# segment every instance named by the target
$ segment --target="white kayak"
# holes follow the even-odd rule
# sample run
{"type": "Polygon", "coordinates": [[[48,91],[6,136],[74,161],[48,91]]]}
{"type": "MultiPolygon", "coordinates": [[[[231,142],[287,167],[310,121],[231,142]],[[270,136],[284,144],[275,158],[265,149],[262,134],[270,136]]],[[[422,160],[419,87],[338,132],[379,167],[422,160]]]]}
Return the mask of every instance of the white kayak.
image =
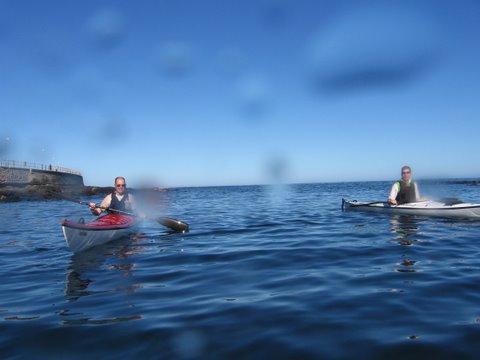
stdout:
{"type": "Polygon", "coordinates": [[[133,216],[118,214],[108,214],[97,218],[93,221],[88,223],[65,220],[61,222],[63,233],[68,246],[72,252],[79,252],[97,245],[103,244],[122,237],[127,236],[135,231],[135,227],[139,223],[139,219],[133,216]]]}
{"type": "Polygon", "coordinates": [[[346,210],[355,210],[399,214],[427,216],[476,219],[480,219],[480,204],[466,203],[458,201],[440,201],[428,200],[398,205],[390,205],[385,202],[367,202],[349,201],[342,198],[342,208],[346,210]]]}

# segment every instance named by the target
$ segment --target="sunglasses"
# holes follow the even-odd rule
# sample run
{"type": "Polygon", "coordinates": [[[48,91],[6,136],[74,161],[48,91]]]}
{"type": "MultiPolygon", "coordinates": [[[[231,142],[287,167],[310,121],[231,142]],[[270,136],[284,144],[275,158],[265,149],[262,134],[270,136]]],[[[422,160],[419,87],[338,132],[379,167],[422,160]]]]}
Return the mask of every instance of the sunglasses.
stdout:
{"type": "Polygon", "coordinates": [[[119,187],[124,187],[127,185],[123,184],[117,184],[114,186],[119,187]]]}
{"type": "Polygon", "coordinates": [[[409,174],[412,172],[408,171],[403,171],[402,174],[409,174]]]}

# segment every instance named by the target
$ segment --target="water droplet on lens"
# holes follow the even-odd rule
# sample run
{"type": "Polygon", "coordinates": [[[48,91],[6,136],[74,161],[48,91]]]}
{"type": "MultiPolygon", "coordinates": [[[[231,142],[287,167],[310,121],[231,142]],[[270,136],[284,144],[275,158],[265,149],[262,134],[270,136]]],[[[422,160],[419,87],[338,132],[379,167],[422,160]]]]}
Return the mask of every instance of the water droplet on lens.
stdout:
{"type": "Polygon", "coordinates": [[[277,28],[282,28],[286,26],[288,22],[289,16],[291,9],[290,7],[292,3],[290,0],[264,0],[262,4],[262,17],[266,25],[271,26],[277,28]]]}
{"type": "Polygon", "coordinates": [[[227,75],[232,76],[236,76],[240,75],[245,71],[246,59],[245,54],[237,48],[231,47],[222,50],[219,55],[220,69],[227,75]]]}
{"type": "Polygon", "coordinates": [[[107,115],[102,115],[97,118],[92,120],[92,122],[94,125],[94,130],[96,134],[96,139],[93,140],[97,143],[98,141],[102,142],[107,141],[111,144],[116,145],[125,144],[125,141],[129,141],[129,134],[130,134],[128,121],[120,115],[116,114],[105,114],[107,115]],[[115,136],[111,136],[114,131],[115,136]]]}
{"type": "Polygon", "coordinates": [[[108,50],[115,47],[122,41],[125,36],[125,22],[123,17],[117,10],[111,9],[105,9],[96,12],[89,21],[87,25],[87,29],[92,36],[96,46],[100,49],[104,50],[108,50]]]}
{"type": "Polygon", "coordinates": [[[30,140],[30,156],[29,156],[33,161],[38,162],[47,162],[51,161],[52,153],[51,148],[48,147],[44,140],[36,139],[32,139],[34,140],[30,140]]]}
{"type": "Polygon", "coordinates": [[[246,76],[240,80],[237,87],[240,109],[241,114],[248,119],[257,121],[262,118],[268,113],[270,104],[269,94],[270,92],[269,86],[266,80],[260,76],[246,76]]]}
{"type": "Polygon", "coordinates": [[[309,46],[309,54],[310,81],[316,91],[334,94],[343,93],[381,87],[398,87],[413,82],[436,65],[440,54],[440,34],[433,18],[417,9],[402,5],[383,6],[378,4],[366,7],[358,8],[343,13],[327,26],[323,25],[309,46]]]}
{"type": "Polygon", "coordinates": [[[191,47],[189,45],[178,42],[176,43],[171,43],[162,47],[157,50],[156,61],[161,70],[165,75],[176,78],[178,77],[182,77],[188,74],[192,71],[193,63],[193,56],[191,47]]]}
{"type": "Polygon", "coordinates": [[[284,157],[280,156],[274,156],[268,160],[266,168],[269,180],[276,184],[285,182],[288,174],[288,170],[289,166],[287,161],[284,157]]]}
{"type": "Polygon", "coordinates": [[[191,358],[201,358],[204,352],[206,346],[206,342],[204,336],[200,332],[191,330],[187,330],[180,333],[173,339],[173,343],[176,353],[182,358],[190,359],[191,358]]]}
{"type": "Polygon", "coordinates": [[[50,31],[52,30],[33,35],[36,37],[29,49],[31,59],[35,67],[39,69],[44,74],[50,77],[57,78],[68,75],[71,71],[75,62],[75,49],[70,37],[66,34],[59,31],[50,31]]]}
{"type": "Polygon", "coordinates": [[[10,137],[11,136],[0,136],[0,158],[4,158],[8,156],[11,152],[12,148],[12,141],[10,137]]]}

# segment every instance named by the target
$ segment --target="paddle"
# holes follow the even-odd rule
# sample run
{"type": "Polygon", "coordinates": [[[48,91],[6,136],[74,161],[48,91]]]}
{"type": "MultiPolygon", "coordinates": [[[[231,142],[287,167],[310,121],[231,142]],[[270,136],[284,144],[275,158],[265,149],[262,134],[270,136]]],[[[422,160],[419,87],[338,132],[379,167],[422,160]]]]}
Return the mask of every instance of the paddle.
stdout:
{"type": "Polygon", "coordinates": [[[464,203],[463,202],[463,201],[457,198],[452,198],[449,197],[445,198],[441,198],[436,201],[443,203],[448,206],[460,204],[464,203]]]}
{"type": "MultiPolygon", "coordinates": [[[[350,205],[357,206],[367,206],[375,204],[384,203],[384,201],[377,201],[373,202],[369,202],[356,204],[352,204],[350,205]]],[[[345,203],[347,203],[347,199],[346,201],[343,197],[342,199],[342,210],[345,210],[345,203]]],[[[357,201],[355,200],[354,200],[355,202],[357,201]]]]}
{"type": "MultiPolygon", "coordinates": [[[[154,220],[160,224],[177,232],[187,232],[189,229],[189,225],[186,223],[176,219],[168,217],[158,217],[154,219],[147,217],[145,218],[149,219],[154,220]]],[[[139,216],[133,213],[125,211],[103,207],[96,205],[97,208],[104,210],[116,212],[122,214],[133,216],[139,216]]],[[[64,199],[70,201],[89,206],[90,203],[71,199],[64,199]]]]}

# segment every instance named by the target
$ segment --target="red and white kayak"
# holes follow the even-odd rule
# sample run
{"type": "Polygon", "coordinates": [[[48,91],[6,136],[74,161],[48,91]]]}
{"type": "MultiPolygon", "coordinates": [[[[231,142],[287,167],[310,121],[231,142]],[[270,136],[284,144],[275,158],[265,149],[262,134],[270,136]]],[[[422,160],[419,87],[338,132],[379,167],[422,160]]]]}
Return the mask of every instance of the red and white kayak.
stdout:
{"type": "Polygon", "coordinates": [[[135,227],[139,222],[139,218],[128,215],[111,213],[97,218],[93,221],[87,223],[71,221],[66,219],[61,222],[63,233],[68,246],[72,252],[79,252],[97,245],[103,244],[128,235],[135,232],[135,227]]]}

